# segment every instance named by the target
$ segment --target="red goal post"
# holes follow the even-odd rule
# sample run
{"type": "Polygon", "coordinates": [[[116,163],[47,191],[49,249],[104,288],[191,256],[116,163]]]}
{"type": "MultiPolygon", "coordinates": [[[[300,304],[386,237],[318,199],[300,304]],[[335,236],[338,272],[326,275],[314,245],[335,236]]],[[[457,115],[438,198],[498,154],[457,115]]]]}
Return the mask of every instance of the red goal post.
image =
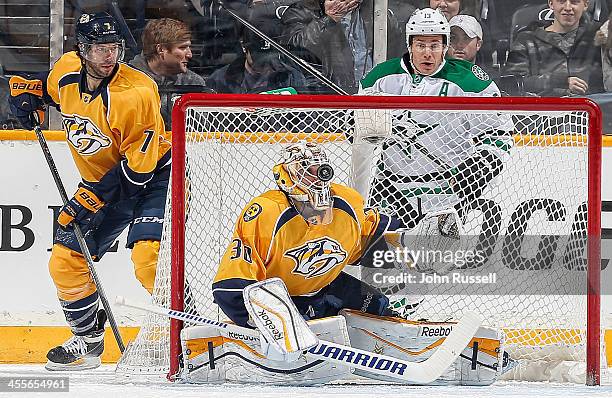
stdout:
{"type": "MultiPolygon", "coordinates": [[[[185,297],[184,252],[185,244],[186,180],[186,113],[189,108],[197,107],[218,108],[236,108],[319,109],[405,109],[417,111],[435,110],[439,111],[486,112],[529,112],[535,114],[549,112],[586,112],[588,119],[588,134],[586,138],[588,149],[588,219],[587,233],[588,237],[587,254],[587,329],[586,340],[587,384],[595,385],[600,383],[600,285],[601,191],[601,147],[602,121],[600,108],[592,100],[581,98],[511,98],[426,97],[365,96],[255,95],[185,94],[175,102],[172,116],[173,146],[172,186],[171,291],[171,309],[183,310],[185,297]]],[[[170,375],[177,374],[180,349],[179,334],[183,323],[172,319],[170,330],[170,375]]],[[[261,192],[252,192],[253,197],[261,192]]]]}

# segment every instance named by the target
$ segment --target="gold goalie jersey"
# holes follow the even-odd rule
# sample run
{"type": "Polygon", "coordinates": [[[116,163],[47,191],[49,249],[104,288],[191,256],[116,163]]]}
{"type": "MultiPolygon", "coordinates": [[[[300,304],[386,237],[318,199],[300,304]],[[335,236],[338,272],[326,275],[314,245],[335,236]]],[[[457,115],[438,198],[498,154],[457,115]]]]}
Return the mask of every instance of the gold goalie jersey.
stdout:
{"type": "Polygon", "coordinates": [[[163,120],[160,113],[160,99],[155,82],[144,73],[123,63],[119,63],[114,72],[109,78],[103,80],[98,89],[91,94],[84,89],[86,84],[81,62],[76,52],[70,52],[63,55],[56,63],[50,72],[46,82],[46,89],[50,98],[60,107],[63,120],[63,125],[72,155],[83,180],[95,187],[112,168],[120,168],[125,180],[135,184],[143,185],[151,176],[154,171],[170,161],[171,138],[169,133],[165,133],[163,120]]]}
{"type": "Polygon", "coordinates": [[[279,276],[285,283],[291,296],[313,294],[333,281],[348,264],[357,263],[369,241],[377,229],[381,217],[376,210],[364,210],[363,198],[353,189],[337,184],[330,184],[333,198],[332,222],[326,225],[310,225],[292,206],[283,192],[278,190],[269,191],[255,198],[246,206],[237,222],[232,239],[222,259],[213,284],[213,294],[216,301],[230,318],[239,324],[241,316],[237,312],[243,312],[243,304],[233,308],[242,298],[241,289],[253,282],[279,276]]]}

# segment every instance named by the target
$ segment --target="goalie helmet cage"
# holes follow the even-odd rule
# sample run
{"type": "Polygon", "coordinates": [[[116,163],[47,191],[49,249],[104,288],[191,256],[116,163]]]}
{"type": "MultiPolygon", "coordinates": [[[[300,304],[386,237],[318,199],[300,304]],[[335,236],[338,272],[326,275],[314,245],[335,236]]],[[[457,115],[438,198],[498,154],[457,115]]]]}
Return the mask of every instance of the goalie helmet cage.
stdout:
{"type": "MultiPolygon", "coordinates": [[[[599,385],[601,356],[600,313],[601,164],[601,110],[592,100],[580,98],[509,98],[354,96],[317,96],[186,94],[176,101],[173,111],[173,161],[171,182],[153,299],[155,304],[215,319],[224,318],[212,300],[210,287],[217,265],[230,241],[235,221],[249,200],[269,189],[276,189],[270,170],[280,156],[281,145],[305,139],[323,143],[336,173],[335,181],[349,185],[358,183],[351,178],[351,152],[355,144],[350,132],[386,123],[390,112],[406,114],[421,121],[430,116],[441,126],[445,138],[457,136],[453,129],[469,124],[481,128],[492,118],[509,115],[514,129],[513,146],[494,187],[483,189],[481,196],[491,198],[509,229],[519,209],[517,201],[537,203],[541,195],[555,198],[553,212],[562,211],[560,218],[550,214],[543,220],[564,219],[565,223],[535,222],[537,228],[546,224],[561,225],[555,230],[536,230],[533,234],[570,235],[570,230],[586,237],[586,261],[582,260],[584,246],[580,252],[586,294],[576,296],[562,293],[539,296],[531,290],[528,296],[498,296],[426,295],[415,316],[438,320],[458,317],[465,306],[481,312],[490,325],[502,327],[506,332],[508,349],[514,358],[557,360],[569,358],[586,364],[585,383],[599,385]],[[359,112],[371,119],[365,124],[356,120],[359,112]],[[576,215],[559,208],[564,206],[576,215]]],[[[118,364],[117,372],[129,375],[166,372],[169,379],[175,378],[180,366],[180,333],[182,322],[150,314],[145,320],[135,341],[131,343],[118,364]]],[[[391,144],[382,151],[380,145],[373,144],[377,149],[373,151],[368,183],[370,196],[375,197],[373,186],[380,183],[381,158],[393,159],[391,144]]],[[[551,274],[550,285],[562,290],[555,282],[566,276],[551,274]]],[[[517,291],[531,282],[528,277],[515,282],[517,291]]],[[[369,198],[369,206],[385,205],[369,198]]],[[[483,217],[490,215],[493,209],[482,210],[483,217]]],[[[573,275],[563,266],[554,268],[573,275]]]]}

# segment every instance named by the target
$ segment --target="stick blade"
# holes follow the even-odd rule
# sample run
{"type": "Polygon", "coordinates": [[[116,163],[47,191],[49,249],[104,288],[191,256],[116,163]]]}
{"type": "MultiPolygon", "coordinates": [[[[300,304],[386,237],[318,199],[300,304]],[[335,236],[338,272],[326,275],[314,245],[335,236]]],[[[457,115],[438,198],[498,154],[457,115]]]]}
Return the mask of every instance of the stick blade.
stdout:
{"type": "Polygon", "coordinates": [[[420,372],[415,372],[414,377],[416,383],[423,384],[427,384],[432,382],[439,378],[442,374],[457,358],[468,345],[481,325],[483,320],[481,316],[473,312],[466,312],[457,324],[453,326],[452,332],[450,334],[438,348],[430,358],[420,363],[424,365],[420,372]]]}

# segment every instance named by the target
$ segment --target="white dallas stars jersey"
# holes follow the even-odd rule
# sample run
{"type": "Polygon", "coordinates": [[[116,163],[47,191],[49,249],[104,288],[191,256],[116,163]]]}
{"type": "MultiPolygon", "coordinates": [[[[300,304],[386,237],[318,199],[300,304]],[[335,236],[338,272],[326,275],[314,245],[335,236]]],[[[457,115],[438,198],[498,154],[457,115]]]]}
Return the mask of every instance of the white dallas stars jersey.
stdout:
{"type": "MultiPolygon", "coordinates": [[[[438,193],[448,190],[438,182],[425,183],[418,177],[447,171],[416,148],[413,142],[417,142],[435,157],[451,168],[457,166],[471,156],[480,148],[485,148],[490,152],[505,160],[513,143],[511,133],[514,129],[510,116],[492,113],[474,113],[468,114],[457,108],[457,112],[405,111],[393,111],[393,138],[383,149],[382,162],[386,170],[396,175],[409,177],[420,182],[399,184],[398,188],[403,189],[425,190],[438,193]]],[[[361,82],[359,94],[368,95],[500,97],[500,92],[497,86],[480,67],[467,61],[455,59],[447,59],[439,72],[431,76],[424,76],[414,73],[404,57],[389,60],[376,66],[361,82]]],[[[458,201],[456,198],[444,204],[435,205],[426,211],[447,207],[450,203],[458,201]]]]}

